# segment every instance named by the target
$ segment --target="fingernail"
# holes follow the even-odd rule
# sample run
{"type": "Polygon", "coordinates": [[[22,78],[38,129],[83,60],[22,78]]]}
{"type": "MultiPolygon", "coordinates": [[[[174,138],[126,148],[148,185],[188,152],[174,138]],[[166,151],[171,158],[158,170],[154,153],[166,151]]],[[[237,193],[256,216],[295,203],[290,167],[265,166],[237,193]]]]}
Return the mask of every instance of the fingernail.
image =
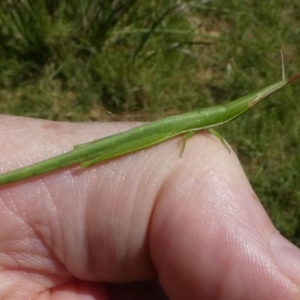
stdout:
{"type": "Polygon", "coordinates": [[[273,253],[279,265],[284,272],[295,281],[300,285],[300,250],[295,246],[283,237],[278,233],[274,233],[270,240],[270,246],[273,253]]]}

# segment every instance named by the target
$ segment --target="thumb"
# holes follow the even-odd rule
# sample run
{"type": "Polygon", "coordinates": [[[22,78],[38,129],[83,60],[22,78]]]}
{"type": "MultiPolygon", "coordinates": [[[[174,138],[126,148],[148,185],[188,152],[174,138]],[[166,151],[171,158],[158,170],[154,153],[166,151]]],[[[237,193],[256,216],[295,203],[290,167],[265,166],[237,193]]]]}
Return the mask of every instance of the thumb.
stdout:
{"type": "Polygon", "coordinates": [[[151,238],[151,248],[152,258],[162,285],[172,299],[294,299],[299,297],[300,275],[300,250],[283,238],[274,227],[264,209],[254,193],[234,153],[229,154],[223,145],[210,136],[198,135],[189,141],[186,151],[178,169],[163,186],[158,197],[152,219],[151,238]]]}

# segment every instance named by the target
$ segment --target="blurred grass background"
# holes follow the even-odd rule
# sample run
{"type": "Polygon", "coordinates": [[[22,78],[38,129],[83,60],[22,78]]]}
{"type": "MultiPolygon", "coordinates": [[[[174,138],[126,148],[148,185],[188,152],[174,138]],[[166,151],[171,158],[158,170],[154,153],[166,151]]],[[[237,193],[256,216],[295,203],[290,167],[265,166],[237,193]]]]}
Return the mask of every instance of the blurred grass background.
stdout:
{"type": "MultiPolygon", "coordinates": [[[[46,1],[26,0],[1,0],[0,5],[0,113],[55,120],[76,121],[124,121],[128,120],[151,121],[165,116],[223,103],[264,87],[281,79],[280,48],[284,54],[287,77],[300,72],[300,2],[296,0],[285,1],[191,0],[154,0],[150,1],[132,0],[50,0],[46,1]]],[[[261,105],[235,121],[220,128],[220,132],[235,149],[254,188],[278,229],[295,244],[300,245],[300,82],[294,84],[275,94],[261,105]]]]}

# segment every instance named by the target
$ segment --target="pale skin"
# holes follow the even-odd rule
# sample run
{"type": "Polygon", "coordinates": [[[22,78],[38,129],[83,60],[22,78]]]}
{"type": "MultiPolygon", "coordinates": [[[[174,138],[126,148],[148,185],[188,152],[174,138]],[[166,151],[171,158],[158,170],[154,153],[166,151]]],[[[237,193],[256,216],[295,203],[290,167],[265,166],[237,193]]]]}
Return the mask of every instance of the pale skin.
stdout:
{"type": "MultiPolygon", "coordinates": [[[[229,153],[219,140],[205,131],[188,140],[183,157],[178,158],[182,137],[176,137],[156,146],[93,166],[89,170],[74,166],[0,187],[0,266],[0,299],[98,299],[141,299],[159,299],[160,290],[150,283],[157,278],[169,299],[298,299],[300,295],[300,257],[299,250],[279,235],[251,188],[234,152],[229,153]],[[148,284],[123,284],[148,279],[148,284]]],[[[134,124],[72,124],[4,116],[0,118],[0,162],[1,171],[16,169],[65,151],[73,144],[79,144],[131,128],[134,124]]]]}
{"type": "MultiPolygon", "coordinates": [[[[272,93],[300,77],[298,75],[288,80],[283,80],[260,91],[237,100],[225,106],[199,110],[197,114],[205,118],[193,121],[193,113],[180,116],[180,121],[184,124],[190,121],[192,126],[166,134],[164,129],[168,122],[173,123],[173,118],[141,127],[142,129],[128,131],[133,125],[123,128],[126,124],[72,124],[8,117],[1,117],[0,154],[2,171],[17,170],[0,176],[0,184],[11,183],[0,189],[1,218],[0,259],[0,299],[125,299],[147,299],[174,299],[293,299],[299,296],[299,250],[281,237],[271,223],[250,187],[234,154],[229,154],[223,145],[206,133],[192,139],[183,158],[178,159],[178,144],[180,139],[171,137],[185,133],[184,141],[198,130],[229,122],[272,93]],[[65,155],[55,156],[60,153],[65,153],[71,144],[79,145],[100,137],[99,141],[81,146],[65,155]],[[120,156],[167,140],[166,143],[126,156],[120,156]],[[125,131],[114,138],[101,139],[101,129],[107,135],[125,131]],[[92,167],[87,170],[77,167],[76,163],[92,167]],[[113,157],[117,159],[95,165],[113,157]],[[148,279],[148,283],[134,283],[148,279]],[[49,162],[44,160],[54,156],[49,162]]],[[[181,153],[185,148],[181,141],[181,153]]]]}

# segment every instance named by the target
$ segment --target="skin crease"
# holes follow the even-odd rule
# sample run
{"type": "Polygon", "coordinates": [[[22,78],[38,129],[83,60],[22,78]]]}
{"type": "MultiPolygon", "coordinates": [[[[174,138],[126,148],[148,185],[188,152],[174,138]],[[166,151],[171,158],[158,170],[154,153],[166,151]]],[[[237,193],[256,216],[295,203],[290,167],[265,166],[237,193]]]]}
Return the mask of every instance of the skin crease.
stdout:
{"type": "MultiPolygon", "coordinates": [[[[83,169],[76,166],[0,187],[0,299],[67,299],[85,300],[90,299],[296,299],[300,297],[299,285],[281,269],[270,248],[270,237],[278,233],[251,188],[233,151],[229,154],[227,149],[214,137],[204,132],[189,139],[181,159],[179,155],[182,138],[178,137],[154,147],[83,169]]],[[[0,173],[33,163],[69,150],[76,145],[131,128],[135,124],[109,123],[72,124],[5,116],[0,116],[0,173]]]]}

